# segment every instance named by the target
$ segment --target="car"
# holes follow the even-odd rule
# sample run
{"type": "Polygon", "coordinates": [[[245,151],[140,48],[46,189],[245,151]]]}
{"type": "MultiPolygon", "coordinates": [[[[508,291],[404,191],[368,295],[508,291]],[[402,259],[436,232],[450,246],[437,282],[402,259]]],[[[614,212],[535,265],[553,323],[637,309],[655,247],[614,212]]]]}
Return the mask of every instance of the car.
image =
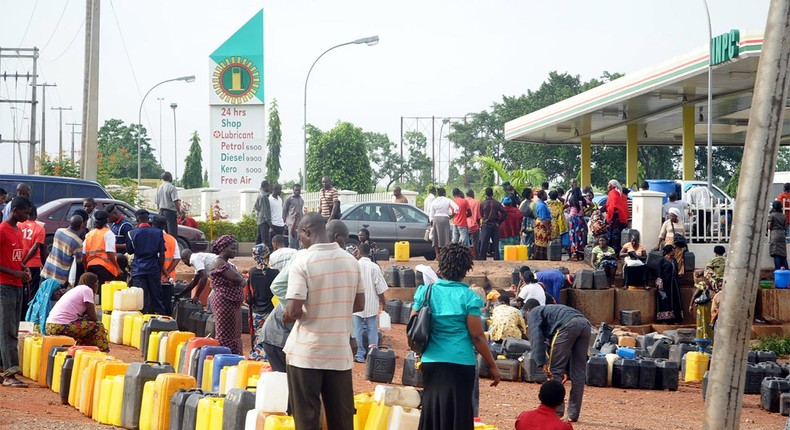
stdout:
{"type": "MultiPolygon", "coordinates": [[[[83,198],[64,198],[46,203],[37,208],[38,214],[37,221],[43,225],[45,229],[47,250],[49,250],[56,230],[60,228],[68,227],[69,220],[77,209],[82,209],[83,198]]],[[[177,241],[181,249],[189,249],[195,252],[203,252],[207,250],[209,243],[201,230],[185,226],[179,224],[177,241]]],[[[110,204],[114,204],[133,225],[137,224],[133,213],[137,210],[124,201],[108,198],[95,198],[97,209],[101,209],[110,204]]]]}
{"type": "Polygon", "coordinates": [[[85,198],[89,197],[98,198],[112,199],[112,196],[97,182],[74,178],[53,176],[13,174],[0,174],[0,187],[4,189],[9,193],[9,197],[15,196],[16,192],[16,188],[19,183],[26,183],[30,185],[31,189],[31,199],[36,206],[39,207],[54,200],[65,198],[85,198]]]}
{"type": "Polygon", "coordinates": [[[358,243],[358,231],[365,227],[370,233],[370,241],[375,242],[379,249],[388,249],[393,256],[395,242],[407,240],[410,244],[410,256],[422,256],[429,260],[436,259],[435,252],[430,241],[424,239],[426,230],[430,227],[428,215],[412,205],[400,203],[376,202],[351,202],[341,204],[341,219],[349,229],[349,244],[358,243]]]}

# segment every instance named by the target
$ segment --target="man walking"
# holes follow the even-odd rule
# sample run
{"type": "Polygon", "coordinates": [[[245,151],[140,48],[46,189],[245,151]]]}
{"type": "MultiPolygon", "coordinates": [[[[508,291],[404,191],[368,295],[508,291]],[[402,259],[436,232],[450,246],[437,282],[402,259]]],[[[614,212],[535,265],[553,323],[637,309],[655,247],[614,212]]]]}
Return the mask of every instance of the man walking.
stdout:
{"type": "Polygon", "coordinates": [[[150,213],[144,209],[139,209],[134,213],[138,222],[138,227],[129,232],[128,253],[135,255],[132,266],[132,285],[143,289],[144,297],[143,313],[166,313],[166,308],[161,299],[161,276],[167,276],[164,271],[165,253],[165,242],[162,230],[154,227],[149,223],[150,213]]]}
{"type": "Polygon", "coordinates": [[[298,235],[297,232],[299,223],[303,214],[304,202],[301,196],[301,184],[294,184],[292,191],[292,195],[285,200],[283,207],[283,218],[284,218],[287,231],[286,237],[288,238],[287,243],[288,246],[293,249],[299,249],[298,235]]]}
{"type": "Polygon", "coordinates": [[[115,234],[106,225],[108,221],[109,215],[106,211],[100,210],[95,212],[95,228],[89,231],[85,238],[83,245],[84,260],[87,271],[96,274],[100,285],[113,280],[117,277],[120,272],[117,262],[116,253],[115,234]]]}
{"type": "Polygon", "coordinates": [[[482,224],[481,228],[480,247],[477,256],[477,260],[486,260],[490,242],[493,247],[494,260],[500,260],[498,241],[499,224],[506,219],[507,213],[502,204],[493,198],[493,189],[489,186],[485,191],[486,198],[480,205],[481,220],[482,224]]]}
{"type": "Polygon", "coordinates": [[[378,346],[378,315],[383,311],[385,303],[384,293],[388,288],[381,269],[379,265],[369,259],[370,245],[366,243],[360,243],[357,248],[362,279],[364,286],[364,295],[365,299],[364,310],[353,314],[353,328],[357,342],[357,349],[354,361],[364,363],[369,349],[378,346]],[[365,332],[367,336],[367,346],[363,342],[365,332]]]}
{"type": "Polygon", "coordinates": [[[261,182],[259,193],[253,208],[256,213],[256,218],[258,229],[256,240],[256,243],[261,243],[270,244],[271,211],[269,199],[270,191],[270,184],[266,179],[261,182]]]}
{"type": "Polygon", "coordinates": [[[408,204],[408,200],[404,195],[403,197],[401,187],[397,186],[393,189],[393,196],[394,200],[392,200],[396,203],[401,203],[408,204]]]}
{"type": "Polygon", "coordinates": [[[319,197],[319,203],[320,213],[326,220],[339,218],[340,213],[339,204],[339,195],[338,190],[333,187],[331,180],[327,175],[322,178],[322,186],[319,197]]]}
{"type": "Polygon", "coordinates": [[[306,252],[295,257],[289,268],[286,315],[287,319],[296,321],[285,345],[290,404],[292,405],[296,428],[303,430],[318,430],[321,426],[321,401],[323,400],[328,427],[337,430],[352,430],[354,410],[352,378],[351,370],[353,363],[349,342],[352,322],[351,313],[364,310],[364,285],[361,280],[359,263],[336,243],[330,241],[325,221],[319,214],[309,213],[301,221],[299,234],[301,243],[308,248],[306,252]]]}
{"type": "Polygon", "coordinates": [[[454,199],[454,203],[458,206],[452,224],[452,242],[461,244],[468,247],[469,245],[469,237],[468,218],[472,216],[468,201],[464,197],[463,191],[455,187],[452,191],[454,199]]]}
{"type": "Polygon", "coordinates": [[[4,387],[28,387],[25,383],[16,379],[16,375],[22,373],[19,366],[18,343],[18,333],[23,301],[22,286],[31,280],[30,271],[22,264],[24,247],[22,235],[16,224],[25,222],[32,208],[32,204],[26,197],[15,197],[10,205],[10,213],[6,220],[0,224],[0,365],[4,368],[0,378],[4,387]]]}
{"type": "MultiPolygon", "coordinates": [[[[272,187],[272,192],[269,199],[271,214],[271,236],[278,235],[285,235],[285,223],[283,215],[283,201],[281,197],[282,188],[279,183],[275,183],[272,187]]],[[[271,244],[270,240],[267,246],[271,249],[271,244]]]]}
{"type": "MultiPolygon", "coordinates": [[[[564,305],[548,305],[540,306],[537,300],[529,299],[525,304],[527,314],[530,342],[532,346],[532,357],[537,365],[542,367],[548,378],[561,381],[566,369],[570,370],[569,378],[571,382],[571,387],[566,416],[567,421],[576,422],[579,417],[582,403],[586,373],[587,352],[591,334],[591,326],[589,321],[577,310],[564,305]],[[546,341],[551,345],[546,355],[546,341]]],[[[563,411],[564,405],[557,409],[560,415],[563,411]]]]}
{"type": "Polygon", "coordinates": [[[54,236],[51,251],[45,262],[41,275],[42,279],[55,279],[62,285],[69,281],[69,273],[76,254],[82,250],[83,240],[79,235],[84,225],[84,219],[79,215],[73,215],[70,220],[70,225],[66,228],[61,228],[57,230],[54,236]]]}
{"type": "Polygon", "coordinates": [[[173,178],[170,172],[164,172],[161,177],[164,182],[160,186],[157,190],[156,195],[156,203],[159,209],[159,214],[165,218],[167,225],[167,232],[173,236],[177,236],[178,232],[178,214],[181,210],[180,201],[176,187],[172,184],[173,178]]]}

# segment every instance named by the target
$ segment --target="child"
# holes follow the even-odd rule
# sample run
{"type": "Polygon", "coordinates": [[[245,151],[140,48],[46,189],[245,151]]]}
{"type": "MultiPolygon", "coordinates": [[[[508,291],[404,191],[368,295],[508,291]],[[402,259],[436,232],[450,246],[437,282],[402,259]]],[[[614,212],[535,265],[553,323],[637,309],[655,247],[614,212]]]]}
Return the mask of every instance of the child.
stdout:
{"type": "Polygon", "coordinates": [[[565,389],[561,382],[556,380],[549,380],[542,384],[539,393],[539,399],[541,403],[537,408],[531,411],[522,412],[516,420],[515,425],[515,430],[573,430],[572,424],[568,422],[562,422],[556,413],[556,408],[562,405],[565,397],[565,389]]]}

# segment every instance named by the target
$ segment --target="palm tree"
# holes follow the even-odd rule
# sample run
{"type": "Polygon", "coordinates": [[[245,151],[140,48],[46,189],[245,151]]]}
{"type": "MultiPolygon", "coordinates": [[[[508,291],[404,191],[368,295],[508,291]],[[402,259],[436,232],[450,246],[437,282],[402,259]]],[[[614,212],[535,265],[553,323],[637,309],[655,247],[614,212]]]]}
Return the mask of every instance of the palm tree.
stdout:
{"type": "MultiPolygon", "coordinates": [[[[473,160],[480,162],[483,166],[497,173],[501,181],[509,181],[513,188],[519,192],[525,188],[531,188],[535,189],[539,187],[541,183],[545,181],[547,176],[541,168],[523,169],[518,169],[510,171],[506,170],[502,163],[490,156],[479,156],[473,160]]],[[[497,200],[505,196],[500,184],[493,187],[494,192],[494,196],[497,200]]]]}

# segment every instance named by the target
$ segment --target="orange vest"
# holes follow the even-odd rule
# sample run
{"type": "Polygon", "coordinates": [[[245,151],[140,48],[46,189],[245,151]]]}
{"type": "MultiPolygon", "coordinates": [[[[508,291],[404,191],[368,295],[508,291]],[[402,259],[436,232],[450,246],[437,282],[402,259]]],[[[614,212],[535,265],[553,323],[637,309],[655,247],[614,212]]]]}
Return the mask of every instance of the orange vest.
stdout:
{"type": "MultiPolygon", "coordinates": [[[[177,245],[177,241],[175,237],[163,231],[165,243],[165,259],[164,264],[167,268],[175,259],[175,253],[177,245]]],[[[168,278],[176,279],[176,273],[175,269],[168,273],[168,278]]]]}
{"type": "Polygon", "coordinates": [[[111,232],[110,228],[104,227],[105,228],[91,230],[86,236],[85,243],[86,256],[85,254],[86,267],[97,265],[101,266],[108,270],[113,276],[117,276],[119,273],[117,265],[110,259],[105,247],[105,242],[104,237],[107,232],[111,232]]]}

